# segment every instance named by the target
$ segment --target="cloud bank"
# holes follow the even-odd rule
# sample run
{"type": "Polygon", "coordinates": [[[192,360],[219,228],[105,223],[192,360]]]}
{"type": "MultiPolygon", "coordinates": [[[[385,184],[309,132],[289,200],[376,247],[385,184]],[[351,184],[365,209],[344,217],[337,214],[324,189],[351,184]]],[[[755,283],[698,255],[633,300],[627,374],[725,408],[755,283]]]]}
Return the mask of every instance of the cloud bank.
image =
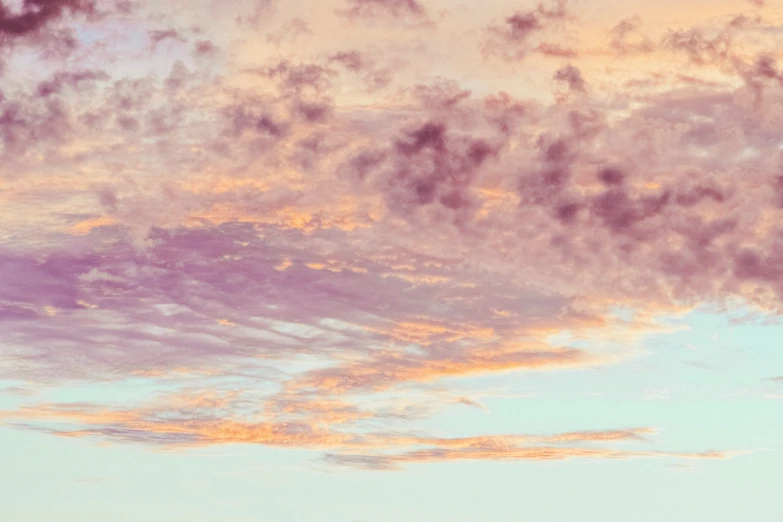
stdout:
{"type": "MultiPolygon", "coordinates": [[[[313,4],[312,19],[293,6],[243,0],[220,12],[209,2],[189,0],[187,14],[153,3],[22,2],[16,9],[0,3],[0,44],[5,82],[0,98],[0,176],[3,213],[0,283],[0,377],[36,388],[145,379],[151,387],[164,381],[192,391],[144,404],[33,404],[2,415],[12,425],[64,435],[91,435],[124,442],[175,446],[244,442],[325,450],[324,462],[384,470],[415,462],[469,459],[519,460],[568,458],[715,457],[723,453],[630,450],[584,444],[637,441],[645,431],[586,432],[543,437],[508,435],[463,439],[414,434],[416,415],[388,404],[387,393],[430,395],[434,384],[448,388],[462,378],[507,372],[564,371],[616,363],[629,355],[601,349],[604,340],[632,343],[642,335],[664,328],[654,318],[706,303],[746,303],[776,314],[783,298],[783,231],[778,225],[783,200],[783,75],[774,46],[783,13],[759,4],[756,14],[714,18],[692,27],[647,27],[640,17],[617,19],[599,28],[577,23],[585,13],[576,3],[560,1],[477,15],[427,2],[362,0],[313,4]],[[553,342],[562,333],[593,341],[593,348],[553,342]],[[195,406],[188,401],[218,389],[228,393],[195,406]],[[334,39],[335,29],[352,34],[351,46],[334,39]],[[520,90],[517,79],[524,73],[537,80],[520,90]]],[[[443,399],[432,395],[427,415],[444,408],[443,399]]]]}

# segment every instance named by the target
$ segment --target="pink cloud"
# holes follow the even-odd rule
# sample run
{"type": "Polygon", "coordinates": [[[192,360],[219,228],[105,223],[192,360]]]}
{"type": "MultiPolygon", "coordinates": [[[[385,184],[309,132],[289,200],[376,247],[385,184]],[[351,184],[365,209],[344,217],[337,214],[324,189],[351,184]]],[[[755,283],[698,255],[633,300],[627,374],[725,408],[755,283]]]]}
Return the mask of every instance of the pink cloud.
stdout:
{"type": "Polygon", "coordinates": [[[14,12],[4,4],[0,5],[0,33],[12,36],[19,36],[39,30],[52,21],[57,19],[67,12],[76,13],[88,13],[93,12],[95,8],[93,2],[80,0],[24,0],[21,12],[14,12]]]}
{"type": "MultiPolygon", "coordinates": [[[[5,88],[0,99],[0,134],[6,245],[0,253],[0,359],[2,376],[41,386],[80,382],[193,378],[267,383],[262,403],[274,414],[262,422],[247,422],[248,401],[228,400],[189,421],[169,418],[195,411],[182,401],[151,408],[52,405],[19,412],[31,420],[64,419],[78,426],[58,433],[102,435],[120,441],[171,444],[241,442],[331,448],[352,445],[359,453],[326,458],[342,464],[387,467],[414,461],[655,456],[667,453],[540,446],[560,442],[599,442],[568,435],[527,444],[515,439],[417,440],[422,447],[388,454],[400,441],[374,433],[359,438],[348,429],[384,415],[383,408],[350,402],[403,388],[423,392],[434,382],[447,386],[462,377],[513,371],[555,371],[616,362],[597,350],[552,342],[553,333],[612,338],[622,329],[639,336],[655,328],[649,320],[617,318],[611,311],[620,306],[653,316],[695,305],[739,299],[776,311],[783,297],[780,226],[783,113],[783,77],[773,52],[754,46],[770,29],[763,21],[739,20],[645,36],[640,19],[624,19],[595,47],[552,43],[554,35],[577,30],[569,4],[557,1],[482,22],[455,45],[449,15],[424,28],[408,27],[387,45],[320,46],[332,22],[360,32],[331,9],[342,6],[353,19],[429,20],[429,6],[411,1],[362,1],[327,6],[325,20],[305,20],[309,36],[285,46],[255,34],[273,8],[269,2],[244,3],[229,17],[215,15],[214,24],[198,24],[200,10],[174,21],[162,6],[157,18],[122,12],[135,20],[141,39],[192,41],[158,52],[146,45],[132,53],[115,40],[111,16],[90,21],[97,43],[76,42],[73,56],[28,72],[26,50],[14,47],[7,67],[21,79],[5,88]],[[480,50],[515,59],[532,54],[531,69],[546,90],[562,83],[571,93],[550,98],[495,89],[509,64],[488,63],[462,79],[456,61],[480,60],[480,50]],[[606,59],[618,67],[631,55],[668,64],[666,72],[627,74],[589,61],[606,59]],[[466,54],[451,60],[452,47],[466,54]]],[[[90,13],[85,3],[32,2],[22,14],[0,11],[0,32],[15,36],[76,24],[69,14],[90,13]]],[[[641,435],[618,432],[618,440],[641,435]]]]}
{"type": "Polygon", "coordinates": [[[494,23],[487,27],[487,39],[483,45],[484,55],[496,55],[513,60],[523,59],[531,52],[535,51],[544,55],[559,56],[571,53],[554,43],[540,40],[541,35],[549,35],[553,29],[560,29],[571,17],[567,0],[558,0],[555,2],[539,3],[535,9],[515,12],[504,18],[502,22],[494,23]]]}
{"type": "Polygon", "coordinates": [[[416,0],[346,0],[346,7],[343,12],[346,17],[353,18],[369,18],[386,17],[394,19],[404,18],[423,19],[427,19],[427,12],[424,6],[416,0]]]}

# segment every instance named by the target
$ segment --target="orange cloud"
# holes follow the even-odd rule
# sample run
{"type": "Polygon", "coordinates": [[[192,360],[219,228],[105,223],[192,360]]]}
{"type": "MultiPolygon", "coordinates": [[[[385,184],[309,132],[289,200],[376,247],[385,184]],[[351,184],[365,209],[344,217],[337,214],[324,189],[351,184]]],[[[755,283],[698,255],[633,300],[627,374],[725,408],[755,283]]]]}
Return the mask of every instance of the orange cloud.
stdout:
{"type": "MultiPolygon", "coordinates": [[[[729,457],[735,453],[713,451],[689,453],[658,451],[636,451],[588,447],[583,444],[619,441],[637,441],[654,431],[648,428],[600,431],[574,432],[550,435],[496,435],[461,438],[436,438],[377,432],[348,433],[333,430],[329,425],[336,419],[336,424],[355,421],[357,417],[345,416],[332,417],[335,413],[355,410],[344,403],[329,401],[311,403],[284,401],[278,404],[277,413],[306,414],[305,420],[296,422],[249,422],[188,416],[178,417],[162,410],[136,410],[116,411],[89,405],[45,405],[25,408],[14,412],[3,412],[0,418],[32,420],[36,423],[26,427],[46,431],[64,437],[101,437],[116,441],[152,444],[171,448],[240,443],[338,451],[327,453],[323,458],[327,463],[373,469],[393,469],[405,464],[420,462],[466,460],[552,460],[576,458],[601,458],[606,459],[655,458],[718,459],[729,457]],[[62,421],[78,426],[71,428],[51,424],[62,421]],[[357,453],[370,450],[374,453],[357,453]]],[[[201,408],[223,407],[223,401],[214,402],[212,397],[195,396],[189,405],[201,408]]]]}
{"type": "Polygon", "coordinates": [[[445,377],[454,377],[501,371],[570,368],[589,366],[603,362],[602,358],[577,349],[509,349],[504,350],[452,353],[442,358],[386,353],[366,361],[310,372],[288,383],[287,387],[292,390],[311,389],[329,393],[342,393],[365,390],[382,390],[401,383],[412,382],[426,382],[445,377]]]}
{"type": "Polygon", "coordinates": [[[689,459],[728,459],[730,454],[723,452],[681,453],[665,452],[641,452],[616,450],[581,448],[541,447],[520,447],[502,449],[459,451],[443,449],[423,450],[394,455],[380,454],[328,454],[323,458],[327,463],[365,469],[386,470],[398,469],[402,465],[412,463],[454,461],[465,460],[485,460],[508,461],[533,460],[596,459],[666,458],[689,459]]]}

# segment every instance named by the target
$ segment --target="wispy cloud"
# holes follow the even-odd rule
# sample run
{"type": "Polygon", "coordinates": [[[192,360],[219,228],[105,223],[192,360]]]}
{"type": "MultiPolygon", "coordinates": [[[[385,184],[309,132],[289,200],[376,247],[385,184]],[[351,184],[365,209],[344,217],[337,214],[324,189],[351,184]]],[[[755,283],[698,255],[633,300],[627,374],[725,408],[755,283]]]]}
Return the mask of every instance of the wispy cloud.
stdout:
{"type": "MultiPolygon", "coordinates": [[[[240,443],[327,450],[321,460],[330,464],[380,470],[393,469],[405,464],[434,461],[463,460],[550,460],[576,458],[596,458],[619,459],[646,457],[671,458],[727,458],[732,454],[725,452],[682,453],[653,451],[636,451],[590,447],[584,444],[644,441],[653,430],[646,428],[619,430],[572,432],[549,435],[495,435],[461,438],[437,438],[411,434],[340,430],[334,428],[357,419],[351,414],[347,419],[343,414],[355,410],[343,404],[325,403],[311,403],[294,409],[297,413],[316,412],[316,416],[307,416],[302,420],[246,422],[227,419],[215,414],[226,405],[224,401],[201,396],[196,401],[178,405],[183,408],[178,414],[157,408],[142,410],[111,410],[88,404],[46,405],[3,414],[21,428],[37,430],[65,437],[101,437],[111,441],[140,443],[154,446],[179,448],[216,444],[233,444],[240,443]],[[360,453],[369,450],[373,453],[360,453]]],[[[291,412],[290,402],[281,410],[291,412]]]]}

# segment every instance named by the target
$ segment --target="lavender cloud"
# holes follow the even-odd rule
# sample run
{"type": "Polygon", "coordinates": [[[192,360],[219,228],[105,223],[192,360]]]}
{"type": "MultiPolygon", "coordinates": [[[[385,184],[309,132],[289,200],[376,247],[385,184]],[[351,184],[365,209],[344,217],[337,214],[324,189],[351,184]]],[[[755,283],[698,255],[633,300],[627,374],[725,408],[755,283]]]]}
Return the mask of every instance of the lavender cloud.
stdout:
{"type": "Polygon", "coordinates": [[[24,35],[38,30],[67,13],[91,13],[95,8],[93,2],[80,0],[24,0],[21,12],[14,12],[4,3],[0,5],[0,35],[7,35],[12,37],[24,35]]]}
{"type": "MultiPolygon", "coordinates": [[[[259,401],[226,400],[221,407],[197,409],[180,401],[155,406],[51,405],[19,411],[25,427],[63,435],[95,435],[122,442],[174,445],[241,442],[325,448],[328,462],[382,469],[413,462],[476,459],[616,458],[686,454],[556,446],[555,440],[477,439],[461,446],[453,440],[420,437],[408,445],[376,431],[352,432],[384,417],[383,407],[353,403],[403,389],[426,393],[435,382],[447,387],[462,377],[517,371],[563,371],[614,363],[623,357],[550,340],[554,332],[611,340],[630,329],[629,342],[661,325],[611,314],[621,305],[653,316],[702,304],[740,299],[774,313],[783,299],[780,226],[783,78],[773,53],[752,47],[747,23],[676,29],[659,38],[641,36],[641,20],[628,19],[615,26],[601,55],[611,60],[641,53],[711,71],[713,80],[683,82],[679,67],[655,83],[645,75],[633,89],[583,58],[597,51],[548,41],[575,16],[564,1],[507,14],[488,29],[465,36],[470,48],[515,59],[535,53],[548,57],[539,72],[548,90],[555,79],[571,92],[556,99],[494,89],[507,64],[491,64],[465,79],[447,58],[439,69],[420,58],[436,51],[448,57],[439,29],[413,30],[381,49],[360,43],[299,53],[266,34],[253,39],[271,3],[249,6],[258,17],[221,17],[186,32],[191,45],[123,54],[129,64],[101,54],[122,44],[102,36],[78,46],[95,68],[68,61],[22,74],[26,51],[15,49],[9,68],[20,80],[3,86],[0,113],[4,222],[0,277],[0,364],[2,378],[24,380],[31,386],[166,379],[237,380],[244,386],[266,386],[259,401]],[[76,427],[51,426],[46,419],[64,419],[76,427]],[[268,418],[249,421],[260,403],[268,418]]],[[[87,3],[27,3],[22,14],[0,11],[0,31],[9,39],[73,23],[70,14],[89,14],[87,3]]],[[[352,19],[430,20],[424,3],[361,1],[340,4],[352,19]]],[[[140,39],[157,43],[186,34],[157,28],[189,26],[128,11],[140,39]]],[[[316,45],[323,36],[320,20],[304,20],[316,45]]],[[[109,21],[93,30],[111,34],[109,21]]]]}
{"type": "Polygon", "coordinates": [[[518,11],[506,17],[503,22],[490,25],[487,29],[487,39],[483,46],[483,50],[486,55],[498,55],[508,59],[517,60],[525,58],[528,54],[534,50],[542,54],[559,56],[566,52],[556,44],[544,41],[535,45],[540,35],[549,33],[551,29],[561,26],[570,17],[567,0],[558,0],[549,4],[539,3],[535,9],[524,11],[518,11]]]}

